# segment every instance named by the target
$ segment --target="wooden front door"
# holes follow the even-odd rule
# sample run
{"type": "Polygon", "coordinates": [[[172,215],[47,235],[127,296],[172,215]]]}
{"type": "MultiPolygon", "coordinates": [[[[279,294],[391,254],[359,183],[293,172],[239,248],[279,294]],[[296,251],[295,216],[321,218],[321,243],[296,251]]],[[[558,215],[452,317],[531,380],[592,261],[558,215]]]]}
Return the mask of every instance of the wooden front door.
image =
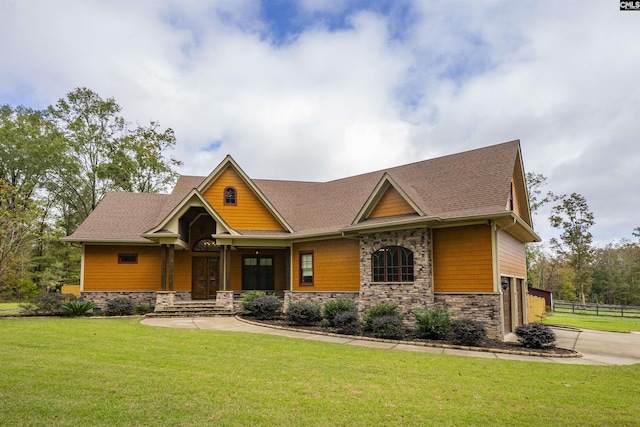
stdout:
{"type": "Polygon", "coordinates": [[[219,274],[219,259],[210,257],[193,257],[192,284],[192,299],[196,300],[205,299],[214,299],[219,286],[219,282],[218,278],[219,274]]]}

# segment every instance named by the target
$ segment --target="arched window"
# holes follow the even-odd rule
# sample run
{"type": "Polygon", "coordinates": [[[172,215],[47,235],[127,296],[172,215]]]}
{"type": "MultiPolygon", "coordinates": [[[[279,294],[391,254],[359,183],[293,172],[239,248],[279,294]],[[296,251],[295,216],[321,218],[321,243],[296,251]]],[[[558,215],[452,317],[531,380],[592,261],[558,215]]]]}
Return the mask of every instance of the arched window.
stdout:
{"type": "Polygon", "coordinates": [[[209,238],[205,238],[196,242],[193,247],[192,251],[195,252],[207,252],[218,251],[219,249],[216,245],[216,243],[214,239],[209,238]]]}
{"type": "Polygon", "coordinates": [[[233,187],[226,187],[224,190],[224,196],[223,194],[224,201],[224,205],[229,205],[233,206],[237,205],[237,193],[235,188],[233,187]]]}
{"type": "Polygon", "coordinates": [[[406,248],[399,246],[390,246],[379,249],[372,254],[372,280],[375,282],[413,282],[414,278],[414,265],[413,252],[406,248]]]}

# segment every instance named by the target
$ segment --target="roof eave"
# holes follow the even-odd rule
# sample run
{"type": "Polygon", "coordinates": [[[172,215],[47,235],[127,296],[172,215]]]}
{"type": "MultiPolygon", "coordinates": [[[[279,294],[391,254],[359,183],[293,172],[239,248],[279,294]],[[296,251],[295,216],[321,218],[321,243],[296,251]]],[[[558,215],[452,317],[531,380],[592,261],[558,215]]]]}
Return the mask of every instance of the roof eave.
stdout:
{"type": "Polygon", "coordinates": [[[116,244],[120,245],[124,244],[137,245],[154,245],[154,242],[145,238],[144,240],[138,239],[100,239],[92,238],[70,237],[63,237],[59,239],[65,243],[74,244],[74,243],[83,245],[84,244],[116,244]]]}

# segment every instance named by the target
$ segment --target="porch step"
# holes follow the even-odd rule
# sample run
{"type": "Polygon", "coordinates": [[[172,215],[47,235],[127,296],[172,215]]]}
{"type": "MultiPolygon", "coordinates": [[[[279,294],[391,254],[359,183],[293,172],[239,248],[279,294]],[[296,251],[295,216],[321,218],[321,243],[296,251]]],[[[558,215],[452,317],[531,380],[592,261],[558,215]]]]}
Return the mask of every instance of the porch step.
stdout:
{"type": "Polygon", "coordinates": [[[173,306],[157,307],[153,313],[147,314],[147,317],[202,317],[225,316],[232,316],[236,314],[235,311],[226,309],[212,301],[211,302],[205,301],[184,301],[180,302],[176,302],[173,306]]]}

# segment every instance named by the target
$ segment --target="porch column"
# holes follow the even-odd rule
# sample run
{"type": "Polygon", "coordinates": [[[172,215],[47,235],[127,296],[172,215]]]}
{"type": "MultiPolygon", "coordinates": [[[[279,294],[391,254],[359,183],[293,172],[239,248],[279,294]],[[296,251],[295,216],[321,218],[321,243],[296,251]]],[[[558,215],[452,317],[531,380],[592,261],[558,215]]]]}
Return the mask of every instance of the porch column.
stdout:
{"type": "Polygon", "coordinates": [[[169,277],[168,278],[168,286],[170,291],[174,291],[174,268],[175,252],[175,248],[174,244],[170,244],[169,246],[169,250],[168,259],[169,257],[168,273],[169,277]]]}
{"type": "Polygon", "coordinates": [[[291,283],[292,283],[291,259],[291,249],[292,248],[288,247],[285,250],[285,266],[286,276],[285,289],[291,291],[292,289],[291,283]]]}
{"type": "Polygon", "coordinates": [[[165,244],[161,244],[161,290],[166,292],[167,288],[167,277],[166,273],[167,267],[167,248],[165,244]]]}
{"type": "Polygon", "coordinates": [[[231,276],[230,272],[231,260],[231,249],[230,245],[223,245],[222,257],[223,273],[223,284],[224,290],[230,290],[231,286],[231,276]]]}

